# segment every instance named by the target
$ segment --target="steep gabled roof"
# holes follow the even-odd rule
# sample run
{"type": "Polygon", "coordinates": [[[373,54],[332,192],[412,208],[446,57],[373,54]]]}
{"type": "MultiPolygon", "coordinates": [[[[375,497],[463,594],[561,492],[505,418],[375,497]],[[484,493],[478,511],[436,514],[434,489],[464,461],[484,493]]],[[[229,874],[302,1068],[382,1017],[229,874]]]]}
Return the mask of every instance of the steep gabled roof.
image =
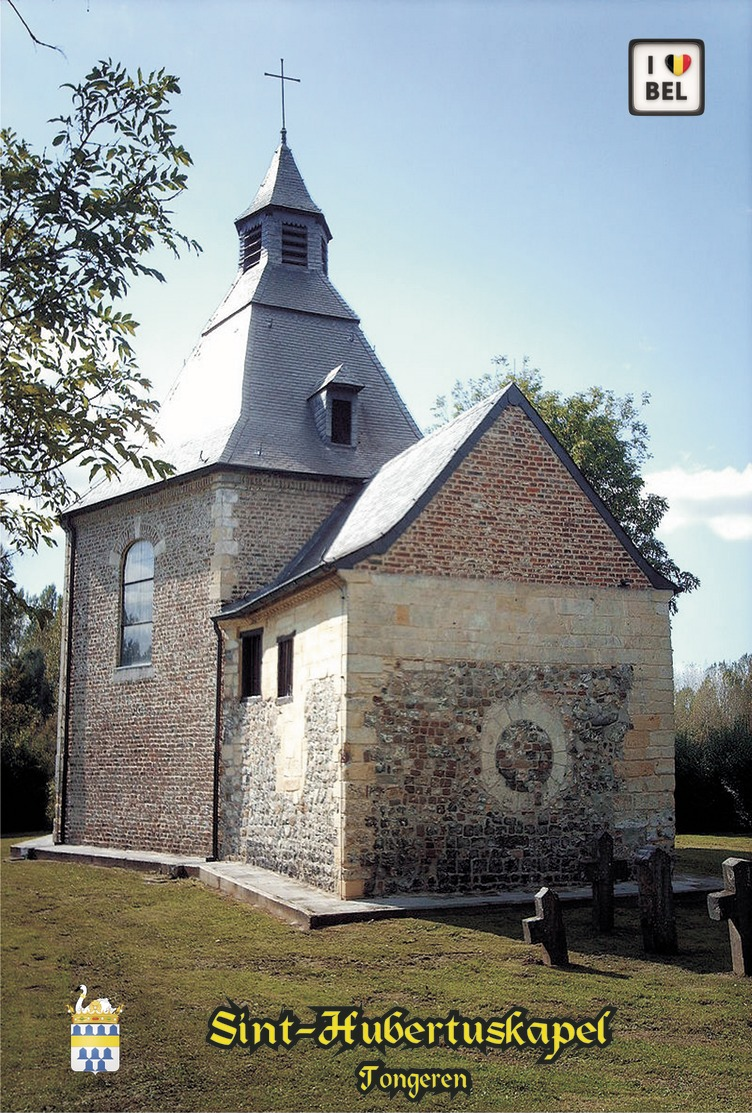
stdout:
{"type": "Polygon", "coordinates": [[[367,557],[384,553],[410,525],[505,409],[510,405],[519,406],[532,422],[623,547],[655,588],[676,591],[675,587],[644,558],[531,404],[515,384],[511,384],[502,391],[479,403],[456,419],[388,461],[362,490],[346,498],[272,584],[222,609],[218,618],[236,617],[251,612],[292,591],[314,578],[328,574],[338,568],[350,568],[367,557]]]}

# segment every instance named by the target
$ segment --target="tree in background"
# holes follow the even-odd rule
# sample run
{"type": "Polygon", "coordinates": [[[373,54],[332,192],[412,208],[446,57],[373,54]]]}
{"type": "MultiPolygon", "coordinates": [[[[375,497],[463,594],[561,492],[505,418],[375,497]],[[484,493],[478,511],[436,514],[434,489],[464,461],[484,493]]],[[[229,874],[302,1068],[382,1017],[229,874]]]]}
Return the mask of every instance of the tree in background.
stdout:
{"type": "Polygon", "coordinates": [[[578,467],[645,558],[683,593],[699,587],[698,577],[680,569],[654,534],[669,507],[666,498],[646,492],[640,469],[649,456],[647,427],[642,418],[640,407],[649,404],[649,395],[643,394],[639,406],[631,393],[622,397],[596,386],[567,397],[544,388],[540,369],[530,367],[528,357],[524,358],[521,370],[513,370],[507,356],[494,357],[495,370],[477,378],[455,383],[449,400],[444,396],[438,397],[432,409],[438,427],[513,381],[532,403],[578,467]]]}
{"type": "Polygon", "coordinates": [[[676,795],[677,829],[683,832],[752,831],[752,655],[746,654],[731,665],[723,662],[712,665],[695,688],[686,684],[675,693],[676,742],[676,795]]]}
{"type": "Polygon", "coordinates": [[[0,725],[0,756],[2,787],[2,831],[15,832],[40,830],[49,826],[55,759],[62,602],[54,585],[47,586],[39,596],[29,596],[12,584],[9,553],[1,552],[0,559],[4,574],[0,587],[0,602],[2,606],[2,719],[0,725]]]}
{"type": "Polygon", "coordinates": [[[135,276],[145,275],[164,281],[163,275],[144,260],[151,250],[161,246],[175,254],[200,247],[172,227],[170,203],[187,187],[185,169],[192,163],[188,152],[175,142],[175,127],[169,121],[169,98],[180,92],[176,78],[161,71],[131,78],[121,65],[101,61],[79,85],[71,85],[72,111],[52,121],[60,126],[51,143],[57,155],[36,154],[8,128],[0,133],[2,269],[0,350],[2,362],[1,477],[0,521],[12,550],[37,549],[41,541],[52,544],[51,532],[58,515],[76,497],[64,467],[74,463],[86,469],[90,480],[99,474],[113,479],[125,462],[145,471],[149,477],[170,475],[172,467],[151,453],[158,440],[153,423],[158,404],[149,398],[150,383],[138,370],[132,343],[138,323],[118,306],[135,276]]]}

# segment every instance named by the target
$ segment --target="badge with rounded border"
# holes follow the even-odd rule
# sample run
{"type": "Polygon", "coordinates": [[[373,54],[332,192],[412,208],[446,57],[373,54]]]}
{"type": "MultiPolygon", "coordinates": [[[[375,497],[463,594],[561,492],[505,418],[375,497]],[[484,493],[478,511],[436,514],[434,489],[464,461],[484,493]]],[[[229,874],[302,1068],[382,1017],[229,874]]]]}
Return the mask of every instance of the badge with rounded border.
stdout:
{"type": "Polygon", "coordinates": [[[632,39],[629,45],[629,112],[634,115],[698,115],[704,113],[704,41],[697,39],[632,39]]]}

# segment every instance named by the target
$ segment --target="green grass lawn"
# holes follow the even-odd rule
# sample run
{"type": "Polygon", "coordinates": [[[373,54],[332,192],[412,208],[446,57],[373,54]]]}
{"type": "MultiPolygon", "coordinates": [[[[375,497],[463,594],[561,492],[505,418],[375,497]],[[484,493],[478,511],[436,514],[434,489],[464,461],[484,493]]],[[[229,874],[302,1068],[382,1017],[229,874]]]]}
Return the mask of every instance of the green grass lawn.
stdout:
{"type": "MultiPolygon", "coordinates": [[[[589,909],[565,909],[572,967],[557,970],[540,965],[537,948],[523,944],[519,912],[477,916],[459,915],[342,926],[305,934],[188,880],[172,881],[128,871],[42,862],[8,862],[8,839],[3,844],[2,1110],[403,1110],[412,1106],[404,1096],[357,1092],[355,1071],[361,1062],[383,1060],[392,1071],[469,1071],[474,1087],[469,1094],[426,1096],[420,1110],[749,1110],[752,1090],[752,981],[731,975],[727,926],[708,920],[704,899],[676,905],[680,953],[668,960],[643,955],[636,908],[619,906],[614,936],[598,937],[591,928],[589,909]],[[337,1052],[304,1039],[291,1049],[223,1050],[206,1043],[211,1012],[229,998],[248,1007],[252,1018],[277,1018],[284,1008],[309,1021],[311,1006],[354,1006],[373,1019],[398,1005],[417,1018],[444,1018],[452,1009],[469,1018],[499,1017],[516,1005],[539,1017],[585,1020],[614,1007],[611,1045],[566,1051],[552,1064],[542,1064],[533,1048],[470,1050],[395,1048],[383,1055],[361,1048],[337,1052]],[[70,1070],[68,1006],[82,981],[93,995],[123,1003],[120,1072],[90,1077],[70,1070]]],[[[679,855],[708,855],[751,854],[752,839],[732,839],[733,846],[685,836],[679,855]]]]}
{"type": "Polygon", "coordinates": [[[675,840],[676,850],[676,873],[692,873],[704,876],[721,878],[723,861],[729,857],[749,857],[752,852],[752,838],[738,835],[677,835],[675,840]]]}

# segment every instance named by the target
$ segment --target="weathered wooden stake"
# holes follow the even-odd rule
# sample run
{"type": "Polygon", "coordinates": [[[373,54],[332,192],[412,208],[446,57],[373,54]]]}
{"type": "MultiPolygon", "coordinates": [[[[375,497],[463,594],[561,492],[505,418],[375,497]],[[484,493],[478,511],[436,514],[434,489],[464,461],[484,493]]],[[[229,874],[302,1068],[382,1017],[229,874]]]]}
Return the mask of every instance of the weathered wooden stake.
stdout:
{"type": "Polygon", "coordinates": [[[613,837],[605,830],[596,840],[594,858],[585,862],[585,875],[592,883],[592,903],[593,923],[597,930],[603,932],[612,932],[614,928],[614,883],[618,880],[625,880],[628,876],[628,862],[623,859],[613,859],[613,837]]]}
{"type": "Polygon", "coordinates": [[[746,859],[728,858],[722,863],[724,890],[709,894],[707,899],[709,916],[714,920],[727,920],[732,954],[732,967],[735,974],[742,976],[752,976],[752,861],[746,859]]]}
{"type": "Polygon", "coordinates": [[[638,900],[644,948],[647,953],[674,954],[678,949],[671,880],[671,863],[669,855],[659,847],[647,847],[635,854],[639,896],[638,900]]]}
{"type": "Polygon", "coordinates": [[[565,928],[558,896],[550,888],[544,887],[535,896],[536,915],[522,920],[524,940],[529,943],[542,943],[544,964],[555,966],[567,965],[569,961],[565,928]]]}

